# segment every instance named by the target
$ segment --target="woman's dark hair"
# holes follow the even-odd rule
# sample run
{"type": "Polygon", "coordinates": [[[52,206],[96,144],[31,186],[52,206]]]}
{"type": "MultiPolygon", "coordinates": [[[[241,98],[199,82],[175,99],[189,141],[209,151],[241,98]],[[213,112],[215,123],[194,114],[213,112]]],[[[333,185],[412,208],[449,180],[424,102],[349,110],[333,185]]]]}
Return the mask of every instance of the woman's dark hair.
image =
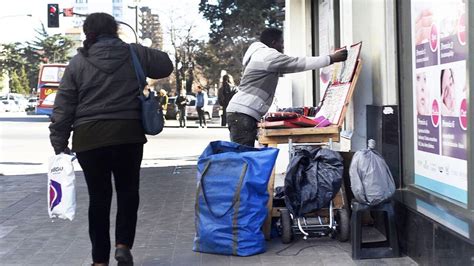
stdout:
{"type": "Polygon", "coordinates": [[[230,87],[230,80],[229,75],[225,75],[223,76],[222,77],[222,83],[221,90],[224,91],[229,91],[230,87]]]}
{"type": "Polygon", "coordinates": [[[283,33],[280,29],[274,28],[267,28],[261,33],[260,37],[260,41],[269,47],[272,47],[272,43],[273,41],[277,41],[281,38],[282,38],[283,33]]]}
{"type": "Polygon", "coordinates": [[[109,14],[105,13],[93,13],[88,15],[83,25],[83,30],[86,37],[83,43],[83,47],[79,50],[86,56],[88,56],[88,51],[91,46],[96,42],[99,36],[118,37],[118,26],[116,21],[114,17],[109,14]]]}
{"type": "Polygon", "coordinates": [[[222,87],[230,87],[230,79],[228,75],[226,74],[227,75],[223,75],[222,80],[222,87]]]}

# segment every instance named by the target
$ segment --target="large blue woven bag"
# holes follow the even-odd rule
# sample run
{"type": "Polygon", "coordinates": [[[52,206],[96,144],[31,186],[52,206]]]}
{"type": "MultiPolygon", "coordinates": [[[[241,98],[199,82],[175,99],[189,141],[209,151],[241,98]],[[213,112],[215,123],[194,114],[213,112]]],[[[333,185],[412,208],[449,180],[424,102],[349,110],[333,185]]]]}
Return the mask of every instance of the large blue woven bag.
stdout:
{"type": "Polygon", "coordinates": [[[279,149],[271,148],[256,148],[240,145],[236,143],[223,141],[216,141],[210,143],[199,158],[198,163],[197,185],[195,209],[195,221],[196,233],[193,250],[200,252],[244,256],[248,256],[265,252],[266,248],[262,227],[267,215],[267,204],[269,197],[267,190],[268,183],[279,149]]]}

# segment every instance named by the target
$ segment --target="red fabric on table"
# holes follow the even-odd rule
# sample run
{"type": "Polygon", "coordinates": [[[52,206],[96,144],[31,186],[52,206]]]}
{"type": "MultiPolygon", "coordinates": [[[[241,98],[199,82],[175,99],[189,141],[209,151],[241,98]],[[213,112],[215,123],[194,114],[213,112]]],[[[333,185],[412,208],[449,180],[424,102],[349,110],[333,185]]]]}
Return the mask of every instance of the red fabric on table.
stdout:
{"type": "Polygon", "coordinates": [[[264,121],[263,123],[259,123],[259,127],[264,128],[298,128],[302,126],[289,122],[289,120],[280,120],[278,121],[264,121]]]}
{"type": "Polygon", "coordinates": [[[265,120],[268,121],[275,121],[286,120],[300,117],[301,115],[297,113],[293,112],[270,112],[265,116],[265,120]]]}

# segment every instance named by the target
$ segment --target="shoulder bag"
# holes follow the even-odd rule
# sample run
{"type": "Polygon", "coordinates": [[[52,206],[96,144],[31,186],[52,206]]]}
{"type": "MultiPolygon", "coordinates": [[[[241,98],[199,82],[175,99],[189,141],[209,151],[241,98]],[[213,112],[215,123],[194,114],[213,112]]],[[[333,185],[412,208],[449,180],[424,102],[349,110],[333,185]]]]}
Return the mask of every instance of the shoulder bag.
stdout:
{"type": "Polygon", "coordinates": [[[141,103],[141,113],[142,123],[144,130],[145,134],[150,135],[156,135],[160,133],[163,129],[164,125],[164,119],[162,111],[158,102],[156,99],[154,91],[150,91],[148,96],[143,95],[143,90],[147,84],[146,81],[145,75],[142,68],[134,48],[131,44],[130,46],[130,50],[133,64],[139,86],[139,95],[138,97],[141,103]]]}

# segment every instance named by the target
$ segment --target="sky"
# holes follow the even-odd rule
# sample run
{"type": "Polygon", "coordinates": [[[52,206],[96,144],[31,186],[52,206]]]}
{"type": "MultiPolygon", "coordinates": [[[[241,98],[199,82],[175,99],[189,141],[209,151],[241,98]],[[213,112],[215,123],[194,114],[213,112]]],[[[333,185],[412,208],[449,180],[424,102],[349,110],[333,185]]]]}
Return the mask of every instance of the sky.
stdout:
{"type": "MultiPolygon", "coordinates": [[[[0,10],[0,43],[21,42],[32,40],[35,35],[34,28],[40,28],[41,22],[47,25],[47,3],[58,3],[60,10],[72,6],[75,0],[14,0],[12,1],[2,1],[2,7],[0,10]]],[[[195,38],[203,39],[207,39],[207,34],[209,30],[209,23],[203,19],[198,10],[199,0],[141,0],[138,5],[141,6],[148,6],[159,14],[165,36],[165,45],[164,50],[169,50],[170,46],[169,39],[166,33],[171,25],[170,21],[173,20],[176,27],[185,27],[188,25],[194,25],[193,34],[195,38]]],[[[64,28],[71,27],[73,18],[64,17],[60,16],[61,29],[47,29],[50,34],[63,32],[64,28]]],[[[134,13],[133,9],[128,9],[125,15],[130,25],[134,25],[134,13]]],[[[89,0],[89,2],[94,2],[106,5],[111,5],[112,0],[89,0]]],[[[133,0],[122,0],[132,6],[134,5],[133,0]]]]}

